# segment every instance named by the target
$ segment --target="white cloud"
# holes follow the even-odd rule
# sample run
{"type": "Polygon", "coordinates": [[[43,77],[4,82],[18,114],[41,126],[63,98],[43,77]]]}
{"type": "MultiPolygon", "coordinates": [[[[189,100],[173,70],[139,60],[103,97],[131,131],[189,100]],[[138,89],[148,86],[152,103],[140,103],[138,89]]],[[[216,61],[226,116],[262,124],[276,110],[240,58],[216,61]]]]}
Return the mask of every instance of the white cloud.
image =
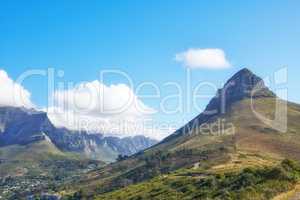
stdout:
{"type": "MultiPolygon", "coordinates": [[[[58,127],[65,127],[74,130],[84,130],[93,133],[101,133],[105,135],[122,137],[138,135],[142,135],[160,140],[168,135],[173,131],[166,129],[165,124],[161,124],[153,119],[153,115],[156,111],[144,103],[134,92],[131,88],[124,84],[110,85],[106,85],[98,81],[82,83],[76,87],[69,89],[55,91],[53,95],[54,104],[47,108],[41,109],[47,113],[49,118],[54,125],[58,127]]],[[[31,101],[31,93],[27,90],[19,83],[11,79],[4,70],[0,70],[0,106],[8,106],[32,108],[38,109],[31,101]]]]}
{"type": "Polygon", "coordinates": [[[224,51],[221,49],[188,49],[187,51],[176,54],[175,59],[176,61],[181,62],[187,67],[192,68],[197,68],[216,69],[221,69],[230,67],[230,65],[229,61],[227,61],[224,51]]]}
{"type": "Polygon", "coordinates": [[[111,85],[108,86],[98,81],[91,81],[93,82],[80,83],[77,87],[70,89],[56,91],[53,95],[55,105],[47,110],[49,117],[53,124],[59,127],[64,127],[75,130],[85,130],[94,133],[102,133],[105,135],[111,135],[121,137],[137,135],[143,135],[154,138],[159,139],[165,136],[163,132],[156,129],[151,126],[152,116],[156,111],[142,102],[127,85],[123,84],[111,85]]]}
{"type": "Polygon", "coordinates": [[[0,106],[5,106],[24,107],[30,108],[34,107],[33,103],[32,103],[30,98],[31,96],[30,92],[26,90],[23,86],[13,81],[4,70],[0,70],[0,106]]]}

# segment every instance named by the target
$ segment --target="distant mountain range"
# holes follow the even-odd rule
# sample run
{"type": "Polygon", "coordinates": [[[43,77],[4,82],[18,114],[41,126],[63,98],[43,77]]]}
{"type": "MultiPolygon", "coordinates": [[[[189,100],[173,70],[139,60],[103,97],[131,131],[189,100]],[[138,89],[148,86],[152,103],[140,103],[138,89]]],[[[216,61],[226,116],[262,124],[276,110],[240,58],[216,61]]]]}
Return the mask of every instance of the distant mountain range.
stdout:
{"type": "Polygon", "coordinates": [[[45,140],[51,143],[60,150],[66,152],[72,152],[79,153],[91,159],[95,159],[107,162],[115,161],[118,155],[126,155],[128,156],[138,152],[155,144],[158,141],[142,136],[143,135],[138,136],[121,138],[115,137],[106,137],[99,133],[89,134],[83,131],[75,131],[64,128],[56,128],[47,117],[47,113],[24,108],[12,107],[0,107],[0,147],[11,145],[25,145],[36,142],[45,140]]]}
{"type": "Polygon", "coordinates": [[[73,179],[77,179],[85,173],[96,169],[106,164],[136,153],[155,144],[158,141],[142,136],[138,136],[121,138],[115,137],[106,137],[99,133],[89,134],[83,131],[77,131],[60,128],[55,127],[48,118],[47,113],[25,108],[15,107],[2,107],[0,109],[0,199],[17,199],[28,196],[34,191],[43,191],[50,187],[54,188],[73,179]]]}

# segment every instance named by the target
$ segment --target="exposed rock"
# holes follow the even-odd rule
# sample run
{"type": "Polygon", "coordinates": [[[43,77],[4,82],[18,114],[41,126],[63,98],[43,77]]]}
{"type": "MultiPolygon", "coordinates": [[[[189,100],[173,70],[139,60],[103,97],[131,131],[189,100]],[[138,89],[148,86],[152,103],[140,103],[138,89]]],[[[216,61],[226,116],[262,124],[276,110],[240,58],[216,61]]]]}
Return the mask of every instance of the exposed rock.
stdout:
{"type": "Polygon", "coordinates": [[[131,155],[151,146],[156,143],[156,141],[142,136],[128,137],[124,138],[112,137],[104,137],[101,133],[89,134],[83,131],[73,131],[63,128],[58,128],[53,125],[48,118],[46,112],[40,112],[23,108],[11,107],[0,107],[0,146],[3,146],[17,144],[24,145],[42,140],[46,140],[54,144],[58,148],[63,151],[68,151],[81,153],[91,158],[103,160],[109,162],[113,161],[117,158],[119,154],[124,155],[131,155]]]}
{"type": "Polygon", "coordinates": [[[270,97],[277,97],[274,93],[265,86],[263,79],[262,79],[253,73],[248,69],[244,68],[232,76],[225,84],[222,88],[218,90],[215,96],[208,104],[204,111],[184,126],[176,131],[176,132],[165,139],[162,142],[168,141],[175,137],[177,137],[183,134],[188,134],[193,131],[193,127],[198,127],[202,124],[208,121],[214,117],[224,115],[233,103],[243,99],[249,98],[270,97]]]}

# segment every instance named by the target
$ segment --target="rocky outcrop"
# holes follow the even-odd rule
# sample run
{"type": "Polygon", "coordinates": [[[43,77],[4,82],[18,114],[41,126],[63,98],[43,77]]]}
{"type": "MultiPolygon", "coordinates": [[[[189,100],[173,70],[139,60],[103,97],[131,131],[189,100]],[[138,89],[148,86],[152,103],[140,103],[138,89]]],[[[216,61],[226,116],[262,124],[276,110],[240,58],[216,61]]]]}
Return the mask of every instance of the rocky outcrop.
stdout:
{"type": "Polygon", "coordinates": [[[166,138],[160,143],[163,143],[169,141],[184,134],[188,134],[193,131],[193,127],[198,127],[202,124],[207,122],[215,117],[224,115],[230,108],[232,104],[238,101],[248,98],[271,97],[277,97],[274,93],[266,87],[263,80],[248,69],[244,68],[235,74],[224,84],[223,88],[219,89],[216,94],[214,98],[211,99],[204,111],[184,126],[179,129],[173,134],[166,138]]]}
{"type": "Polygon", "coordinates": [[[222,88],[218,90],[214,98],[210,101],[205,110],[207,114],[208,113],[216,114],[225,113],[227,108],[229,108],[231,104],[237,101],[247,98],[271,97],[277,96],[270,90],[265,86],[264,82],[261,78],[257,76],[248,69],[244,68],[231,77],[225,84],[222,88]],[[209,112],[211,111],[217,111],[215,112],[209,112]]]}

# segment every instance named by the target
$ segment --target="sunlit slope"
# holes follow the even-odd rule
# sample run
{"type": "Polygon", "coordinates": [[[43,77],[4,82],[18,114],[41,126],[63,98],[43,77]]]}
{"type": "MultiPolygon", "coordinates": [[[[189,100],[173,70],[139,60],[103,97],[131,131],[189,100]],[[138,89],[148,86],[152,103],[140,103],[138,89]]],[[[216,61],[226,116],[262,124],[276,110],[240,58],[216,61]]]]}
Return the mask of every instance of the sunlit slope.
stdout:
{"type": "Polygon", "coordinates": [[[145,151],[145,155],[155,151],[176,151],[182,149],[196,149],[211,145],[224,144],[225,139],[232,138],[230,144],[236,151],[247,151],[266,154],[271,154],[276,157],[285,157],[300,160],[300,106],[296,104],[282,101],[275,98],[259,98],[255,99],[246,99],[233,103],[226,113],[219,115],[213,117],[206,122],[207,126],[211,128],[208,132],[208,128],[191,128],[189,133],[181,135],[164,141],[152,148],[145,151]],[[279,121],[279,123],[287,123],[287,129],[284,131],[279,130],[275,127],[272,127],[263,120],[260,119],[261,116],[270,120],[274,120],[276,111],[276,101],[282,102],[279,104],[287,107],[286,121],[279,121]]]}
{"type": "MultiPolygon", "coordinates": [[[[287,110],[287,130],[283,132],[274,129],[268,125],[257,116],[258,115],[274,120],[276,109],[276,98],[259,98],[254,100],[247,99],[234,103],[228,111],[223,115],[217,116],[211,119],[208,123],[216,126],[216,122],[220,121],[230,124],[234,126],[234,135],[227,131],[225,135],[209,135],[198,132],[195,128],[193,134],[182,135],[166,142],[158,145],[153,148],[146,151],[144,155],[149,155],[156,151],[176,152],[182,149],[202,149],[209,146],[217,148],[218,144],[226,144],[224,138],[231,138],[230,143],[226,143],[235,150],[226,152],[226,155],[230,157],[222,163],[215,163],[209,167],[201,166],[201,162],[195,163],[193,167],[187,166],[180,169],[187,172],[162,175],[148,181],[109,193],[98,196],[98,199],[140,199],[200,199],[204,198],[213,199],[223,198],[244,199],[270,199],[274,197],[281,198],[281,194],[293,189],[299,180],[287,180],[279,174],[273,174],[273,177],[256,177],[259,183],[255,183],[256,187],[251,181],[242,188],[233,189],[234,182],[242,179],[241,177],[247,176],[243,170],[249,168],[257,170],[266,168],[277,169],[278,162],[285,158],[294,159],[300,162],[300,106],[296,104],[286,102],[287,110]],[[215,173],[220,174],[235,173],[234,177],[228,178],[229,180],[235,179],[228,188],[223,185],[218,187],[218,181],[227,181],[218,179],[215,173]],[[205,184],[217,184],[211,185],[210,189],[206,188],[205,184]],[[215,177],[214,183],[208,182],[212,179],[210,176],[215,177]],[[204,186],[198,187],[201,182],[204,186]]],[[[268,172],[261,172],[265,174],[268,172]]]]}
{"type": "Polygon", "coordinates": [[[26,145],[13,145],[2,147],[0,149],[0,157],[1,161],[0,168],[0,176],[6,176],[10,175],[13,176],[18,175],[18,172],[24,172],[23,176],[30,170],[36,171],[41,169],[38,163],[43,160],[47,160],[51,159],[55,157],[58,158],[65,159],[68,157],[57,149],[53,144],[48,142],[47,140],[42,141],[26,145]]]}
{"type": "Polygon", "coordinates": [[[172,173],[178,170],[197,168],[207,170],[213,169],[218,166],[221,170],[227,171],[229,165],[230,170],[239,171],[249,164],[242,162],[242,164],[237,165],[235,158],[239,155],[254,155],[249,163],[271,163],[272,167],[281,160],[286,158],[300,161],[300,106],[292,103],[286,102],[277,98],[275,94],[266,87],[260,78],[247,69],[243,69],[228,80],[222,89],[218,90],[217,94],[208,104],[205,111],[215,110],[216,112],[207,115],[206,112],[201,113],[188,123],[158,144],[125,160],[117,162],[88,174],[79,181],[80,187],[71,187],[72,191],[82,189],[90,196],[107,193],[134,184],[149,180],[155,177],[172,173]],[[286,116],[287,130],[278,129],[278,125],[284,125],[285,120],[277,122],[272,125],[265,122],[274,120],[278,109],[276,102],[280,104],[280,116],[284,119],[286,116]],[[222,107],[223,99],[227,103],[222,107]],[[282,108],[286,108],[286,113],[282,112],[282,108]],[[258,85],[259,90],[253,94],[258,85]],[[260,158],[268,158],[266,162],[260,158]]]}
{"type": "MultiPolygon", "coordinates": [[[[246,100],[236,103],[232,108],[229,118],[233,123],[236,128],[235,135],[235,142],[237,150],[254,152],[258,153],[269,154],[286,158],[295,159],[300,161],[300,106],[298,105],[286,102],[280,105],[283,106],[286,104],[287,108],[286,116],[282,116],[287,119],[286,124],[287,122],[286,130],[282,131],[276,129],[276,124],[275,127],[270,126],[260,119],[257,115],[258,114],[274,121],[276,112],[276,98],[260,98],[252,101],[246,100]]],[[[285,120],[283,120],[275,123],[285,123],[285,120]]]]}
{"type": "MultiPolygon", "coordinates": [[[[74,153],[70,153],[62,152],[55,147],[52,143],[46,140],[37,142],[26,145],[12,145],[0,148],[0,176],[1,178],[9,176],[13,177],[26,176],[31,177],[31,175],[35,176],[39,176],[41,175],[47,177],[47,176],[51,177],[56,169],[61,171],[63,173],[72,173],[72,171],[68,171],[68,169],[84,169],[84,166],[87,166],[89,162],[92,163],[95,161],[89,161],[88,159],[74,153]],[[61,165],[60,169],[56,168],[61,165]]],[[[101,162],[95,162],[96,164],[101,162]]]]}
{"type": "MultiPolygon", "coordinates": [[[[170,174],[159,176],[148,181],[132,185],[125,188],[97,196],[96,199],[102,200],[111,199],[122,199],[126,200],[135,199],[155,199],[159,200],[166,199],[183,199],[187,200],[196,199],[204,199],[208,200],[212,199],[261,200],[271,199],[289,191],[293,190],[299,180],[300,166],[289,160],[285,160],[280,163],[274,164],[267,162],[247,164],[249,160],[255,159],[258,157],[244,154],[237,160],[247,165],[243,169],[237,170],[238,169],[225,171],[216,168],[206,170],[201,168],[185,169],[174,172],[170,174]]],[[[261,157],[261,161],[263,160],[268,161],[261,157]]]]}

